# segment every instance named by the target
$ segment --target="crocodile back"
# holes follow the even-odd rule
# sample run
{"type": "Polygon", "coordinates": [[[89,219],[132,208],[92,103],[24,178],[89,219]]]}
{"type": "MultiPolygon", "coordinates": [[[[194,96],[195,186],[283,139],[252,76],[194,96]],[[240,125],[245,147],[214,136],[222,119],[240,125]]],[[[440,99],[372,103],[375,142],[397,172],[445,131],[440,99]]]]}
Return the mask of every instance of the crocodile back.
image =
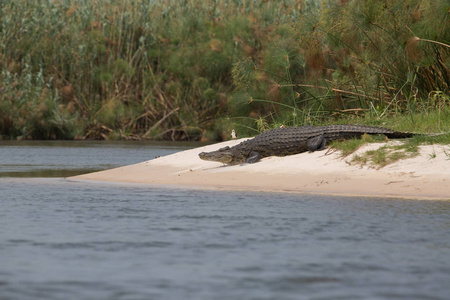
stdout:
{"type": "Polygon", "coordinates": [[[411,133],[396,132],[392,130],[380,127],[359,125],[330,125],[326,126],[307,126],[280,128],[267,131],[259,135],[252,139],[243,142],[231,148],[235,151],[247,155],[252,151],[256,151],[260,153],[261,157],[274,156],[285,156],[308,151],[307,141],[312,138],[323,135],[327,141],[342,139],[359,138],[364,134],[383,134],[390,138],[403,138],[412,137],[411,133]]]}
{"type": "Polygon", "coordinates": [[[273,156],[284,156],[308,151],[306,143],[308,139],[319,135],[323,134],[323,127],[305,126],[301,127],[290,127],[274,129],[261,134],[236,146],[238,151],[244,151],[248,153],[252,151],[256,151],[260,153],[262,157],[273,156]]]}

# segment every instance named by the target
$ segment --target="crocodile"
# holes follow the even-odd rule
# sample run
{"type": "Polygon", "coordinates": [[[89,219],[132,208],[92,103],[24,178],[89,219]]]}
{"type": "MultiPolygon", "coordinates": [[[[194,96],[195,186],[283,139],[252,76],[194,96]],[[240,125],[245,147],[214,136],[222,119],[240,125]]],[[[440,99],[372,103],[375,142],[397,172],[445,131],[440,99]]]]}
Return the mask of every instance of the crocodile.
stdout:
{"type": "Polygon", "coordinates": [[[239,144],[232,147],[227,146],[211,152],[200,152],[199,157],[204,160],[221,162],[225,164],[232,165],[247,163],[256,163],[262,158],[272,156],[284,156],[296,154],[308,151],[312,152],[324,149],[329,141],[346,139],[359,138],[365,134],[382,134],[390,138],[409,138],[416,134],[405,132],[397,132],[393,130],[375,126],[353,125],[329,125],[325,126],[307,126],[279,128],[267,131],[251,139],[243,141],[239,144]]]}

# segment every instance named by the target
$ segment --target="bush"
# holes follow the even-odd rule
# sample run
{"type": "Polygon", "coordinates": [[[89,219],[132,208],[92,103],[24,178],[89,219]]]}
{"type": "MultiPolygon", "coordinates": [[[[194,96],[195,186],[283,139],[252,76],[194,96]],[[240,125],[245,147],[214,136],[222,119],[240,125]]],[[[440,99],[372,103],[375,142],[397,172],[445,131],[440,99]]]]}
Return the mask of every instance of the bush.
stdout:
{"type": "Polygon", "coordinates": [[[88,1],[84,0],[44,1],[6,0],[0,2],[0,111],[0,135],[4,138],[53,138],[200,139],[205,136],[224,138],[224,132],[237,125],[242,132],[252,132],[261,122],[276,125],[314,124],[349,115],[380,117],[432,109],[431,96],[437,93],[449,95],[450,37],[447,2],[418,0],[373,2],[369,1],[306,1],[286,0],[281,2],[244,0],[240,1],[190,0],[185,1],[119,0],[88,1]]]}

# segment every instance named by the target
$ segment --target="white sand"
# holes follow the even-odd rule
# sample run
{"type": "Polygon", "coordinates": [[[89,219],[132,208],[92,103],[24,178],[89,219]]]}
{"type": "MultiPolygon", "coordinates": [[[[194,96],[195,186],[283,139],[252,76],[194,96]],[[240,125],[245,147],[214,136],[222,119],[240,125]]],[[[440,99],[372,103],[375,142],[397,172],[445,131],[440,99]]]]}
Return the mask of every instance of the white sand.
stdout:
{"type": "MultiPolygon", "coordinates": [[[[69,179],[137,183],[171,186],[184,186],[213,189],[245,190],[283,192],[336,194],[340,195],[393,197],[421,199],[450,199],[450,159],[445,152],[450,153],[450,147],[439,145],[420,147],[420,155],[413,158],[401,160],[378,170],[369,166],[349,165],[352,155],[343,159],[339,153],[327,153],[327,150],[310,153],[305,153],[284,157],[268,157],[257,163],[232,166],[225,166],[221,163],[204,161],[198,157],[198,153],[205,151],[212,151],[224,146],[230,146],[240,143],[242,139],[197,148],[158,158],[138,164],[73,177],[69,179]]],[[[379,143],[366,146],[358,150],[354,155],[386,145],[386,143],[379,143]]]]}

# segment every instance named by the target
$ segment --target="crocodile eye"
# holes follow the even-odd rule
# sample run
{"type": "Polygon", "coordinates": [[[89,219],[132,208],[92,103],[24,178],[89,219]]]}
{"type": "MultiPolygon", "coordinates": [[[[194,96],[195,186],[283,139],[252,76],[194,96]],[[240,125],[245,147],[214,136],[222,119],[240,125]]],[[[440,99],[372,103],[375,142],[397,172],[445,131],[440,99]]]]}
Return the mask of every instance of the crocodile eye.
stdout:
{"type": "Polygon", "coordinates": [[[217,151],[226,151],[230,149],[230,147],[228,146],[221,148],[217,151]]]}

